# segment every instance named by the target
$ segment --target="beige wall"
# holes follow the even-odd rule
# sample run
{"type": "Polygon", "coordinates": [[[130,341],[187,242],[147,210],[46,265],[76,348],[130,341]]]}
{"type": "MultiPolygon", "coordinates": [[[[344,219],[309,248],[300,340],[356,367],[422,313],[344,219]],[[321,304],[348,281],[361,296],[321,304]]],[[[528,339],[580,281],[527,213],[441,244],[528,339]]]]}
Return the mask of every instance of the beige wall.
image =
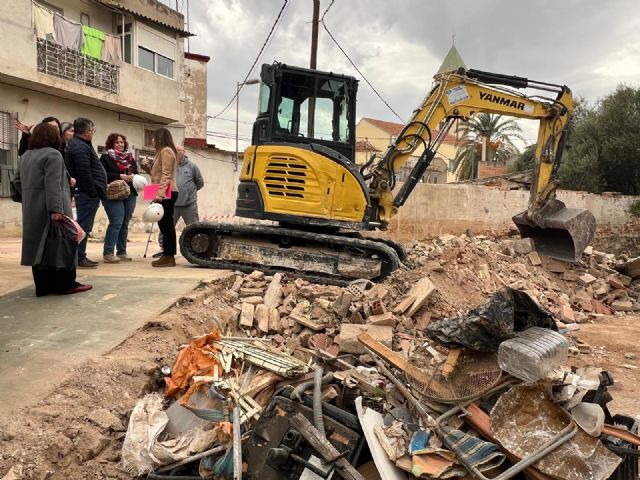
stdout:
{"type": "Polygon", "coordinates": [[[184,101],[184,111],[185,137],[190,138],[206,139],[207,117],[207,62],[184,58],[184,70],[180,84],[184,101]]]}
{"type": "MultiPolygon", "coordinates": [[[[37,72],[36,37],[31,25],[31,0],[15,0],[10,2],[0,2],[0,44],[6,46],[0,50],[0,82],[46,93],[55,97],[68,99],[162,123],[169,123],[181,120],[184,113],[183,100],[180,94],[178,81],[166,78],[133,65],[123,64],[120,69],[119,94],[112,94],[92,87],[84,86],[76,82],[37,72]]],[[[179,73],[182,69],[184,44],[179,38],[175,64],[176,78],[180,78],[179,73]]],[[[103,23],[108,23],[106,30],[112,31],[110,11],[102,9],[105,15],[92,14],[96,19],[101,18],[103,23]]],[[[78,0],[60,0],[58,4],[76,5],[75,10],[83,10],[86,5],[78,0]]],[[[66,7],[65,13],[75,11],[70,7],[66,7]]],[[[97,8],[90,3],[92,13],[97,8]]]]}
{"type": "MultiPolygon", "coordinates": [[[[470,230],[476,234],[485,232],[506,230],[515,227],[510,217],[527,209],[529,192],[520,190],[502,190],[476,185],[451,184],[447,185],[418,184],[407,202],[392,221],[389,230],[385,235],[401,240],[420,239],[429,236],[447,233],[460,234],[470,230]]],[[[560,191],[557,197],[569,207],[588,209],[595,215],[598,230],[622,228],[631,220],[629,205],[640,197],[623,196],[615,197],[570,191],[560,191]]]]}

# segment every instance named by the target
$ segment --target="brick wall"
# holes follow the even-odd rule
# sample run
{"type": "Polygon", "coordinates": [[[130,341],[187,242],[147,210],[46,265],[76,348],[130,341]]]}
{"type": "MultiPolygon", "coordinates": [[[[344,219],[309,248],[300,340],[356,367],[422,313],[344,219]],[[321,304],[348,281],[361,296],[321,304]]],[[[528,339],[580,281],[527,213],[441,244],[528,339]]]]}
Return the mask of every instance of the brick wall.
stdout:
{"type": "Polygon", "coordinates": [[[494,162],[478,162],[478,178],[483,178],[496,176],[503,175],[507,173],[507,167],[504,165],[498,164],[494,162]]]}

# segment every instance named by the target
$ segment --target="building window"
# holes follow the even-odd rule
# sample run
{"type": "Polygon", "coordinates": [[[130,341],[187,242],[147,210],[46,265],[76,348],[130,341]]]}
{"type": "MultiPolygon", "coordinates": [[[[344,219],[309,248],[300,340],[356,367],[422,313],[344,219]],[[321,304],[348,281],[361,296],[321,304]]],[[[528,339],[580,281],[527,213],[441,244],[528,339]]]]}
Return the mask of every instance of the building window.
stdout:
{"type": "Polygon", "coordinates": [[[18,137],[18,132],[14,125],[17,118],[17,114],[13,114],[9,112],[0,111],[0,197],[10,197],[10,181],[15,174],[15,169],[17,165],[18,137]]]}
{"type": "Polygon", "coordinates": [[[154,58],[155,54],[151,51],[142,47],[138,47],[138,66],[151,71],[155,71],[155,63],[154,58]]]}
{"type": "Polygon", "coordinates": [[[17,117],[9,112],[0,111],[0,165],[14,167],[17,163],[17,130],[15,126],[16,119],[17,117]]]}
{"type": "Polygon", "coordinates": [[[132,62],[132,23],[125,23],[124,28],[124,36],[123,33],[123,27],[120,16],[114,14],[114,20],[116,27],[116,33],[121,37],[121,41],[124,46],[124,62],[131,64],[132,62]]]}
{"type": "Polygon", "coordinates": [[[159,54],[153,52],[143,47],[139,46],[138,49],[138,66],[169,78],[173,78],[174,61],[159,54]]]}
{"type": "Polygon", "coordinates": [[[170,78],[174,78],[175,69],[174,65],[177,52],[177,47],[176,38],[162,32],[143,23],[137,22],[137,24],[138,66],[154,72],[160,75],[170,78]]]}
{"type": "Polygon", "coordinates": [[[156,53],[156,61],[157,63],[156,68],[156,72],[161,75],[171,78],[173,78],[173,66],[174,62],[170,59],[156,53]]]}
{"type": "Polygon", "coordinates": [[[89,26],[90,28],[90,16],[86,13],[82,12],[80,15],[80,23],[83,25],[89,26]]]}

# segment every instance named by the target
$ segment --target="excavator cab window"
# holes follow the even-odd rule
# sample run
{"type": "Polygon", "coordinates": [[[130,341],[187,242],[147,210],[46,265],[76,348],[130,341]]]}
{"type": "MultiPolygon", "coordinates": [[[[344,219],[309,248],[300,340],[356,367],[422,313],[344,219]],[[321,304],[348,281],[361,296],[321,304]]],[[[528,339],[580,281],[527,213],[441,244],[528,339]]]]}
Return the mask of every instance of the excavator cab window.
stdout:
{"type": "Polygon", "coordinates": [[[253,144],[258,145],[263,143],[278,142],[306,144],[318,144],[332,149],[352,160],[355,152],[355,105],[357,86],[357,81],[351,77],[292,67],[280,64],[263,66],[262,84],[258,117],[254,126],[253,144]]]}

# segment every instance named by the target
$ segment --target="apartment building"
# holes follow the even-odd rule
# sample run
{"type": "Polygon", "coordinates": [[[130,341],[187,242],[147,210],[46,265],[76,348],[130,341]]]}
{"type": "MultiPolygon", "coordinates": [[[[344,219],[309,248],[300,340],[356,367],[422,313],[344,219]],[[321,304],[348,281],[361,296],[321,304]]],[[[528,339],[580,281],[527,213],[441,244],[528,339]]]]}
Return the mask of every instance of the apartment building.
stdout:
{"type": "Polygon", "coordinates": [[[18,134],[14,124],[17,119],[31,126],[50,114],[64,121],[70,121],[79,116],[90,118],[96,123],[95,147],[99,149],[110,132],[122,132],[139,152],[150,151],[150,133],[159,125],[169,125],[179,142],[185,138],[185,107],[193,108],[198,102],[187,98],[195,87],[202,88],[206,115],[206,82],[198,86],[187,84],[191,91],[186,92],[182,80],[188,70],[200,71],[208,58],[184,53],[184,38],[190,34],[184,29],[184,16],[155,0],[13,0],[0,3],[0,41],[4,47],[0,51],[0,194],[6,196],[6,180],[16,165],[18,134]]]}

